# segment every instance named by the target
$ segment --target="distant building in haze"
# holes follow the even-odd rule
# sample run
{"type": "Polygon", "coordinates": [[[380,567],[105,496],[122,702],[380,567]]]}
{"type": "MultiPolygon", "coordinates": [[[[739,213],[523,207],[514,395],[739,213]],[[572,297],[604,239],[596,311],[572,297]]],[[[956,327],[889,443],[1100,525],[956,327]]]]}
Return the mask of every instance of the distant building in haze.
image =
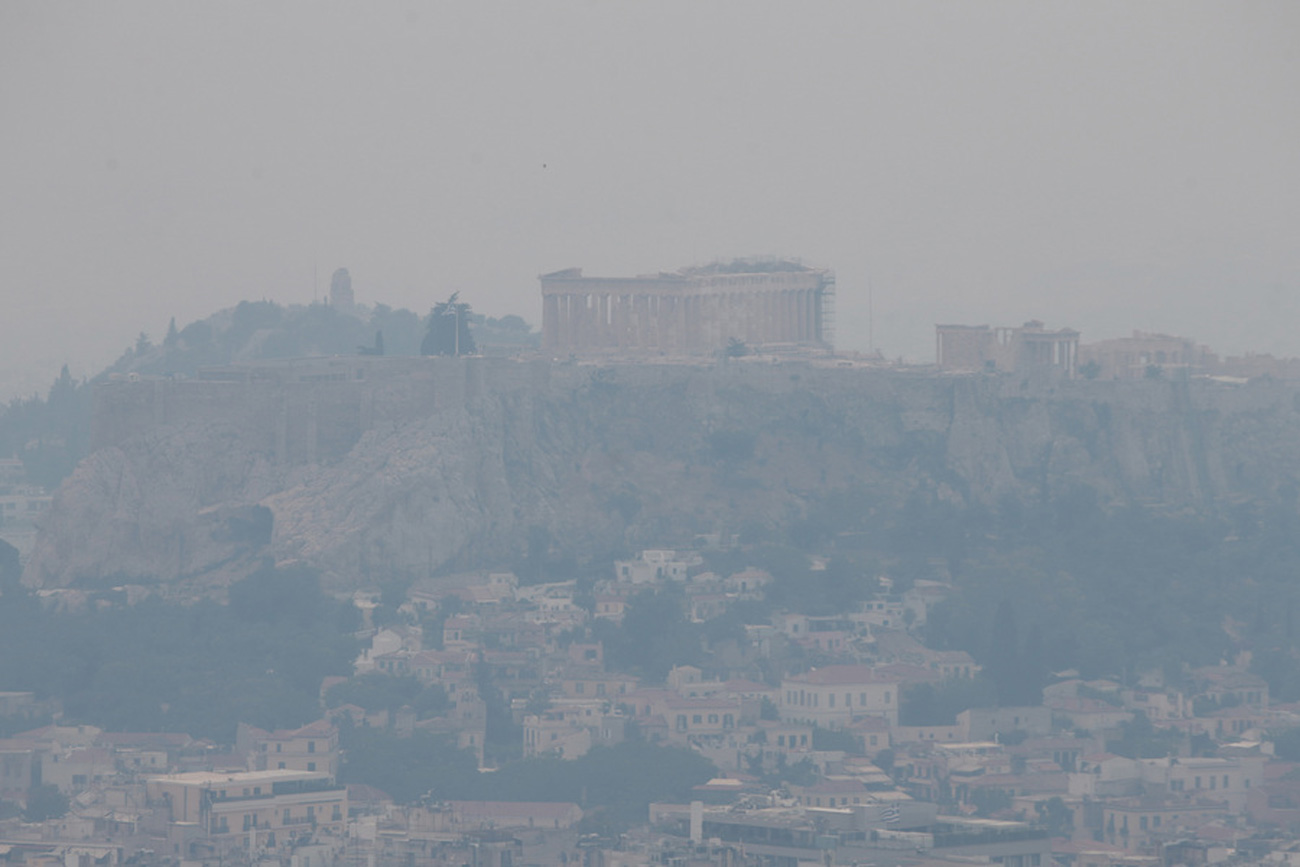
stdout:
{"type": "Polygon", "coordinates": [[[1041,322],[1035,320],[1018,327],[1001,327],[957,325],[936,325],[936,363],[942,370],[993,371],[1024,373],[1034,371],[1057,370],[1072,378],[1077,370],[1079,332],[1072,329],[1047,330],[1041,322]]]}
{"type": "Polygon", "coordinates": [[[355,307],[354,294],[352,288],[351,278],[347,268],[339,268],[332,274],[330,290],[330,305],[338,312],[351,314],[355,307]]]}
{"type": "Polygon", "coordinates": [[[557,354],[623,351],[661,355],[715,354],[736,340],[750,348],[779,345],[809,349],[830,349],[832,338],[833,272],[788,260],[738,260],[672,272],[621,278],[586,277],[578,267],[540,276],[543,304],[542,349],[557,354]]]}
{"type": "Polygon", "coordinates": [[[1082,363],[1094,365],[1086,372],[1099,379],[1139,379],[1154,375],[1158,371],[1160,375],[1180,373],[1193,374],[1212,372],[1217,366],[1217,357],[1208,347],[1198,344],[1192,339],[1168,335],[1134,331],[1130,337],[1111,339],[1083,345],[1081,349],[1082,363]]]}

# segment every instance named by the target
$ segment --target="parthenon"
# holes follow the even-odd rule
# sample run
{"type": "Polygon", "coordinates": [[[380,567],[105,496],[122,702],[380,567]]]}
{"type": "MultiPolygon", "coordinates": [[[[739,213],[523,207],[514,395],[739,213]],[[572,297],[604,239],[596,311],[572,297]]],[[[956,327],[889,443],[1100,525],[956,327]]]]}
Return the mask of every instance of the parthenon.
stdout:
{"type": "Polygon", "coordinates": [[[830,348],[834,273],[786,260],[738,260],[734,262],[628,278],[585,277],[578,267],[540,276],[543,299],[543,349],[558,354],[619,350],[674,355],[706,354],[725,348],[733,338],[751,347],[780,344],[819,349],[830,348]]]}

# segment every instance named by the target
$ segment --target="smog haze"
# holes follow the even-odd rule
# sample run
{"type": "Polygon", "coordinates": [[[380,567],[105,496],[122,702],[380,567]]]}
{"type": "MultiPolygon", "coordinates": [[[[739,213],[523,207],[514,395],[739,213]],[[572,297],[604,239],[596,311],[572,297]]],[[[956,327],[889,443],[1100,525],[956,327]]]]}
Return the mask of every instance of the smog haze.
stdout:
{"type": "Polygon", "coordinates": [[[65,361],[78,377],[100,371],[143,331],[159,339],[172,316],[182,325],[248,298],[303,304],[324,293],[334,268],[350,268],[358,301],[426,311],[454,290],[489,315],[519,314],[540,325],[537,274],[569,267],[622,276],[747,255],[795,256],[838,273],[838,346],[922,361],[932,358],[934,322],[1018,323],[1033,317],[1097,340],[1144,329],[1192,336],[1222,353],[1300,354],[1292,323],[1300,312],[1300,190],[1297,28],[1300,10],[1288,3],[893,4],[669,3],[618,5],[568,1],[539,4],[6,3],[0,10],[0,281],[0,398],[43,391],[65,361]]]}

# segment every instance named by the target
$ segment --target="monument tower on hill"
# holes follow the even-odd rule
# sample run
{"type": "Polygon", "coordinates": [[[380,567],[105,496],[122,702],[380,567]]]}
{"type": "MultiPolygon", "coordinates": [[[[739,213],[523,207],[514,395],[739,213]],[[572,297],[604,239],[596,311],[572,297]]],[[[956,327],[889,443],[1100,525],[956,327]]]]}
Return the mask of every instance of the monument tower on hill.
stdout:
{"type": "Polygon", "coordinates": [[[330,304],[337,312],[350,314],[354,312],[355,304],[350,275],[347,268],[339,268],[332,274],[330,290],[330,304]]]}

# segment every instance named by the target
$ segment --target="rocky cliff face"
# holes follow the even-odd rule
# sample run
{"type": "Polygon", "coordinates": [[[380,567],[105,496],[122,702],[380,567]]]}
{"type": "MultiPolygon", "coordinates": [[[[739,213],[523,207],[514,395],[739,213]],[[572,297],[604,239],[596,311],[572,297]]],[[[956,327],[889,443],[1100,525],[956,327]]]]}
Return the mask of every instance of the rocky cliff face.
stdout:
{"type": "Polygon", "coordinates": [[[594,553],[626,546],[687,543],[696,532],[782,525],[831,488],[862,484],[898,501],[918,488],[961,502],[1043,497],[1078,484],[1094,488],[1103,501],[1201,510],[1264,493],[1300,478],[1300,415],[1296,387],[1279,383],[1149,382],[1030,382],[1001,377],[938,377],[911,373],[734,362],[717,368],[646,365],[475,368],[462,362],[443,362],[429,384],[382,391],[346,384],[355,400],[334,400],[329,419],[312,416],[324,402],[318,392],[264,392],[219,413],[174,408],[204,403],[150,404],[138,425],[120,424],[59,490],[23,579],[37,587],[152,579],[187,589],[212,587],[240,577],[266,556],[317,564],[338,588],[394,576],[508,563],[539,533],[558,549],[594,553]],[[310,449],[285,443],[294,428],[313,436],[310,449]],[[330,448],[315,445],[331,429],[330,448]]]}

